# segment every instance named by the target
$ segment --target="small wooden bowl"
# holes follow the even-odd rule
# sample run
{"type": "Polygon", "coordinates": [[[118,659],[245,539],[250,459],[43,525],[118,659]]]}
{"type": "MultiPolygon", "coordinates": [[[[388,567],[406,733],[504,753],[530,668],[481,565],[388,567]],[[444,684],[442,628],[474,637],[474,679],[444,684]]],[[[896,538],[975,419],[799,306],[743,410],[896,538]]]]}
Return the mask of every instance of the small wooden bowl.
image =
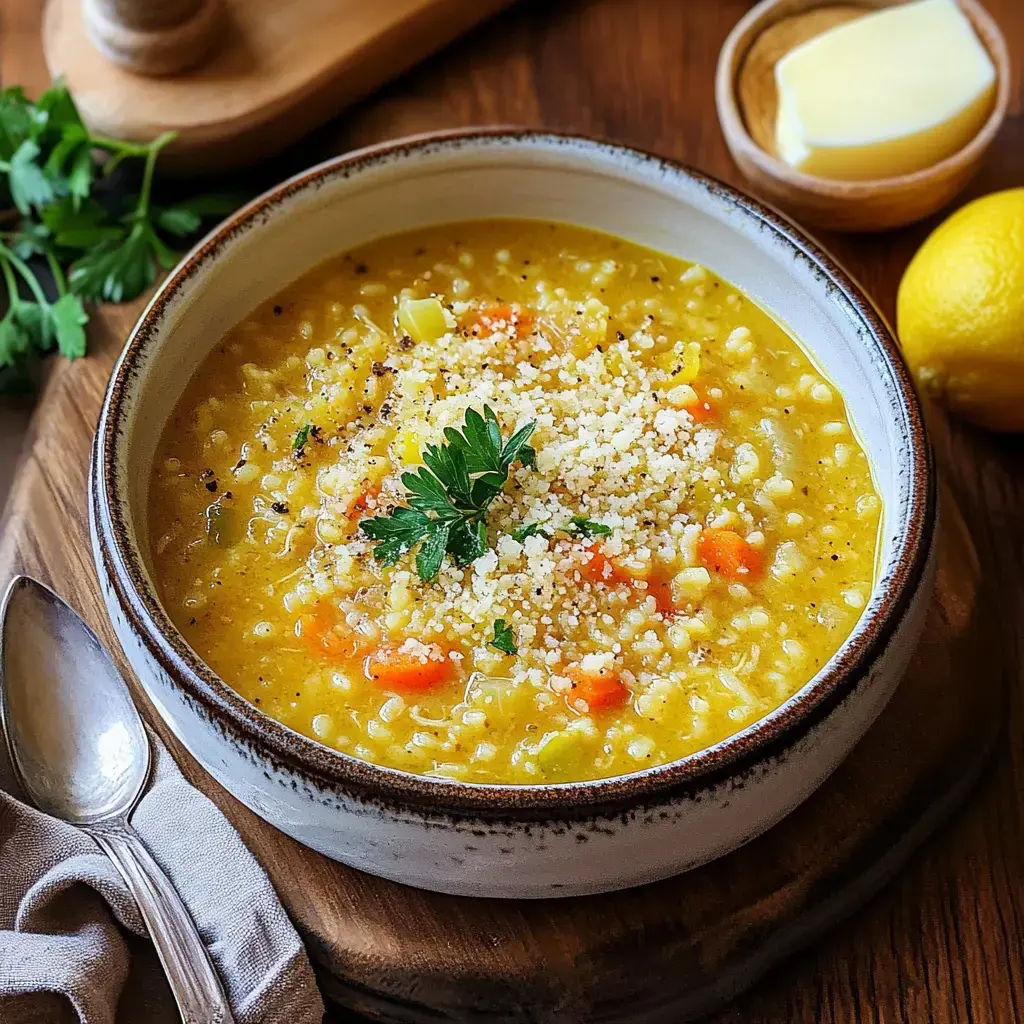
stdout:
{"type": "Polygon", "coordinates": [[[763,0],[734,27],[720,53],[716,76],[716,103],[719,118],[730,153],[757,192],[805,222],[820,227],[855,232],[877,231],[901,226],[923,218],[946,204],[961,190],[976,171],[1006,116],[1010,92],[1010,63],[1005,39],[993,19],[976,0],[957,0],[990,55],[997,73],[996,99],[990,115],[978,134],[958,152],[923,170],[896,177],[867,181],[842,181],[819,178],[793,169],[775,155],[774,138],[777,98],[774,75],[774,64],[793,47],[836,25],[876,9],[892,6],[901,0],[859,0],[841,5],[827,0],[763,0]]]}

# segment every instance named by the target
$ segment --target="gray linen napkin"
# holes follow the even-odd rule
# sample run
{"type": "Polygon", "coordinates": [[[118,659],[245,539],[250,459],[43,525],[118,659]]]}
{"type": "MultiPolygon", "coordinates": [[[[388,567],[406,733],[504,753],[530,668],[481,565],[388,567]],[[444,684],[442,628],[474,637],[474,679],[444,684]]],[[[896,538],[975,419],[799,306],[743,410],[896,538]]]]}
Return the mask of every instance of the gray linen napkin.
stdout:
{"type": "MultiPolygon", "coordinates": [[[[84,833],[38,812],[8,795],[19,792],[0,742],[0,1023],[9,1024],[171,1024],[180,1020],[165,979],[136,906],[113,865],[84,833]]],[[[153,783],[133,816],[133,825],[177,888],[197,924],[223,982],[238,1024],[321,1024],[324,1010],[304,948],[264,871],[214,804],[186,782],[166,749],[154,739],[156,762],[153,783]]]]}

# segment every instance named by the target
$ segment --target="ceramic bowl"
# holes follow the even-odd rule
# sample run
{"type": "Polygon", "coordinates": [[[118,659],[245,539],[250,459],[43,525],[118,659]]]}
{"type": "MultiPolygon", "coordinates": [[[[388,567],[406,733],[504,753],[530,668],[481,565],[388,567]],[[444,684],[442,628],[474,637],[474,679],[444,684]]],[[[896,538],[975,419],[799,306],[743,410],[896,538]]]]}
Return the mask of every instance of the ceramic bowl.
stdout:
{"type": "Polygon", "coordinates": [[[933,473],[919,406],[889,330],[862,291],[831,258],[784,219],[713,179],[653,155],[581,138],[517,131],[484,130],[401,141],[346,155],[298,175],[249,204],[201,242],[168,277],[140,319],[114,372],[102,411],[90,474],[94,554],[107,606],[125,652],[157,709],[187,748],[227,790],[278,828],[328,857],[400,882],[445,892],[496,897],[539,897],[593,893],[647,882],[689,869],[729,851],[773,825],[814,791],[851,749],[888,701],[916,644],[931,590],[935,504],[933,473]],[[424,778],[362,762],[287,729],[238,696],[191,651],[161,605],[152,575],[147,519],[147,483],[159,433],[189,378],[223,332],[266,298],[326,258],[375,237],[430,224],[486,217],[538,218],[586,225],[707,265],[787,324],[846,396],[849,412],[867,448],[885,510],[876,586],[854,633],[815,678],[776,711],[721,743],[672,763],[608,780],[541,786],[487,786],[424,778]]]}

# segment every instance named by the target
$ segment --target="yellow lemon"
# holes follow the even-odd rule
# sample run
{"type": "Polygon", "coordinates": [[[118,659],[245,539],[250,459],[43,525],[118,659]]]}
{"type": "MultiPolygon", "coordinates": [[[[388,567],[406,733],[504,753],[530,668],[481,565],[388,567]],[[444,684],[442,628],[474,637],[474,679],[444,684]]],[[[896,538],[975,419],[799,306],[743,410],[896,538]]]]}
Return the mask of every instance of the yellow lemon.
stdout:
{"type": "Polygon", "coordinates": [[[905,272],[897,296],[897,327],[902,351],[923,393],[981,426],[1000,431],[1024,431],[1024,188],[1016,188],[977,199],[953,214],[926,239],[905,272]]]}

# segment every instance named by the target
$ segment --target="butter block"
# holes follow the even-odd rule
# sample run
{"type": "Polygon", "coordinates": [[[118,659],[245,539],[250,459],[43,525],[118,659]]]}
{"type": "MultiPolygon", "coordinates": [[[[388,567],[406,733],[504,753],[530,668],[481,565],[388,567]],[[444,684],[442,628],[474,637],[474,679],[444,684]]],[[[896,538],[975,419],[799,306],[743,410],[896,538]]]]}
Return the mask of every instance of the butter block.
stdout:
{"type": "Polygon", "coordinates": [[[916,0],[855,19],[827,31],[789,51],[775,66],[778,105],[776,141],[778,155],[792,167],[816,177],[844,180],[870,180],[908,174],[933,165],[962,148],[981,129],[994,103],[996,72],[991,59],[955,0],[916,0]]]}

